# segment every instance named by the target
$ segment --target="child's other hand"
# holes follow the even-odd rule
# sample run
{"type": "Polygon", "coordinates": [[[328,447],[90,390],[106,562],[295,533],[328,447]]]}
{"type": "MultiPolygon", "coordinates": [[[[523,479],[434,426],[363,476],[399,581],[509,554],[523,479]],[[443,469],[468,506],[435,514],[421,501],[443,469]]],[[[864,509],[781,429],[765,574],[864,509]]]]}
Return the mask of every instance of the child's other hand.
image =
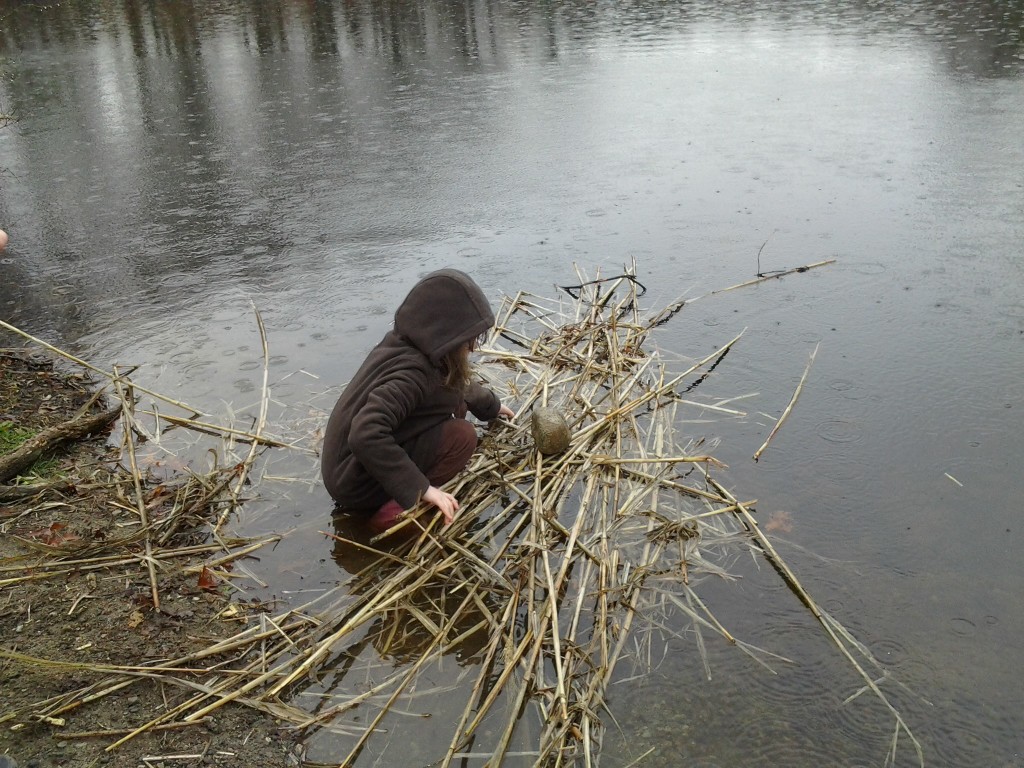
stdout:
{"type": "Polygon", "coordinates": [[[504,405],[501,405],[498,414],[498,418],[503,418],[507,420],[512,420],[516,414],[511,409],[504,405]]]}
{"type": "Polygon", "coordinates": [[[431,485],[423,495],[423,499],[437,507],[441,512],[444,518],[444,524],[448,525],[452,523],[455,511],[459,510],[459,504],[453,495],[443,491],[431,485]]]}

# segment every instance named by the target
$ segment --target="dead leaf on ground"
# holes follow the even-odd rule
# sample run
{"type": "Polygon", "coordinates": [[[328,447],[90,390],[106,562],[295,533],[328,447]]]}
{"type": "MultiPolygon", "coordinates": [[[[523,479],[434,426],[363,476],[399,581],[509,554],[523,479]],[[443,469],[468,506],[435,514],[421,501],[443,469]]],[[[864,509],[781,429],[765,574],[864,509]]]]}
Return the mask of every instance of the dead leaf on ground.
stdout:
{"type": "Polygon", "coordinates": [[[204,566],[201,571],[198,580],[198,586],[200,589],[209,591],[216,590],[218,581],[213,572],[204,566]]]}
{"type": "Polygon", "coordinates": [[[66,524],[58,522],[54,522],[48,527],[34,530],[24,534],[26,538],[34,540],[49,546],[57,546],[65,542],[80,540],[80,537],[70,531],[66,531],[66,524]]]}

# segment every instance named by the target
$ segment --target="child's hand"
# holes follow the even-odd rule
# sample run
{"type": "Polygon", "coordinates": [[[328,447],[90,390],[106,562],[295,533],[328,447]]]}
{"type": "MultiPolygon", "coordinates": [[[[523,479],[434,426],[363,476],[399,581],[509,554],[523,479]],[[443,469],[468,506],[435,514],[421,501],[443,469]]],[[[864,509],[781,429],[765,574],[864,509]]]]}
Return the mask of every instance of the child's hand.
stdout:
{"type": "Polygon", "coordinates": [[[454,512],[459,509],[459,504],[453,495],[443,491],[431,485],[423,495],[423,499],[437,507],[441,512],[444,518],[444,523],[446,526],[452,523],[454,516],[454,512]]]}
{"type": "Polygon", "coordinates": [[[515,414],[511,409],[504,405],[501,405],[498,414],[498,418],[503,418],[507,420],[511,420],[514,418],[515,414]]]}

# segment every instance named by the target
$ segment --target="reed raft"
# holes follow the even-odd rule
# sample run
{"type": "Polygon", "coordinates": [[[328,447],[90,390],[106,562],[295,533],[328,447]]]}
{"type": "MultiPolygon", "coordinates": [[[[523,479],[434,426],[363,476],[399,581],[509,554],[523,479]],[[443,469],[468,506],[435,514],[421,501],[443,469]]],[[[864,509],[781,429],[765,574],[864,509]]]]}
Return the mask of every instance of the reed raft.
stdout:
{"type": "Polygon", "coordinates": [[[606,693],[615,680],[646,672],[660,650],[651,646],[653,633],[687,634],[708,666],[704,643],[714,636],[767,665],[779,657],[734,638],[700,598],[699,586],[707,578],[729,578],[729,563],[744,551],[768,559],[863,680],[864,686],[893,716],[892,760],[901,739],[908,739],[923,765],[920,746],[878,682],[886,676],[867,650],[809,596],[758,525],[750,501],[740,500],[716,477],[722,464],[679,429],[684,409],[736,414],[723,403],[695,403],[690,391],[740,339],[740,335],[675,373],[652,347],[651,333],[687,302],[649,316],[640,307],[642,288],[631,273],[609,279],[586,280],[557,300],[521,293],[502,302],[494,331],[481,347],[476,372],[518,412],[515,421],[490,425],[470,466],[446,486],[462,506],[449,528],[428,509],[412,509],[400,526],[373,540],[340,525],[331,534],[335,551],[363,564],[341,583],[306,603],[269,613],[231,637],[190,656],[147,665],[103,668],[101,683],[39,709],[36,716],[49,717],[143,677],[173,684],[185,693],[172,706],[109,743],[111,750],[139,733],[203,722],[229,701],[255,707],[306,733],[330,732],[339,766],[369,764],[388,749],[399,750],[393,764],[597,766],[607,720],[606,693]],[[548,457],[535,450],[528,415],[532,407],[553,407],[566,416],[572,434],[568,449],[548,457]],[[396,744],[396,726],[430,716],[432,733],[411,761],[409,744],[396,744]]]}

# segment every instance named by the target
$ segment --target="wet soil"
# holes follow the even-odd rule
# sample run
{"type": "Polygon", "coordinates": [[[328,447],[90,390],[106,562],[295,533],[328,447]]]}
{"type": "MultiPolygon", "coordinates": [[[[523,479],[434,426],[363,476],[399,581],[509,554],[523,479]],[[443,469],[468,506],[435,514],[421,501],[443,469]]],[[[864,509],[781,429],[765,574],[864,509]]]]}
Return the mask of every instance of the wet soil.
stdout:
{"type": "MultiPolygon", "coordinates": [[[[114,747],[116,741],[193,695],[196,691],[141,676],[131,679],[111,676],[101,665],[144,666],[189,655],[241,630],[251,612],[229,600],[227,591],[203,578],[202,560],[194,555],[161,560],[156,572],[156,600],[140,537],[130,535],[139,529],[139,516],[133,507],[134,481],[107,435],[94,435],[51,452],[1,489],[29,485],[48,488],[25,498],[0,499],[0,759],[14,760],[22,768],[58,766],[289,766],[302,762],[292,734],[267,715],[240,705],[225,705],[197,723],[163,731],[148,730],[114,747]]],[[[25,349],[0,349],[0,456],[14,449],[20,440],[72,417],[94,397],[94,385],[81,373],[61,370],[52,360],[25,349]]],[[[201,521],[192,521],[175,534],[170,546],[194,544],[208,538],[201,521]]],[[[143,477],[143,494],[155,506],[173,480],[143,477]]]]}

